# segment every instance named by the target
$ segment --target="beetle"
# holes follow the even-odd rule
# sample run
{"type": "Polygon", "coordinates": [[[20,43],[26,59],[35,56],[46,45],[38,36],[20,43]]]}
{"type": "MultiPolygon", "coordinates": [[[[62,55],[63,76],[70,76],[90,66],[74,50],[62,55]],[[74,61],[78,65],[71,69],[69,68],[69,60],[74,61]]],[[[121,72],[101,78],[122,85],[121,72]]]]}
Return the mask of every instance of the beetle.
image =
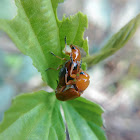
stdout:
{"type": "Polygon", "coordinates": [[[80,97],[83,92],[88,86],[90,82],[89,77],[90,79],[89,75],[80,68],[80,69],[77,73],[77,70],[73,70],[73,74],[77,76],[74,78],[71,77],[70,72],[71,63],[72,63],[71,61],[67,61],[64,65],[60,70],[59,75],[59,80],[58,85],[55,91],[56,95],[56,97],[58,100],[65,101],[75,99],[75,98],[80,97]]]}
{"type": "MultiPolygon", "coordinates": [[[[76,78],[76,74],[74,73],[77,73],[80,69],[82,63],[80,50],[79,49],[77,46],[71,44],[70,46],[71,50],[71,52],[67,52],[66,49],[67,44],[66,41],[66,36],[65,39],[65,54],[69,55],[70,56],[70,60],[68,61],[71,62],[67,64],[71,64],[69,66],[68,75],[70,75],[70,77],[75,78],[76,78]]],[[[51,54],[58,58],[62,60],[68,60],[66,58],[62,58],[56,55],[52,52],[50,52],[51,54]]],[[[59,70],[61,66],[61,65],[56,69],[52,68],[50,68],[48,69],[59,70]]]]}
{"type": "Polygon", "coordinates": [[[80,71],[76,74],[76,78],[72,78],[67,74],[68,72],[67,67],[62,67],[64,68],[61,68],[59,75],[59,81],[56,91],[55,89],[57,99],[63,101],[65,101],[70,100],[75,98],[80,97],[83,92],[88,86],[90,81],[89,80],[89,75],[80,68],[80,71]]]}
{"type": "Polygon", "coordinates": [[[61,69],[61,65],[56,69],[52,68],[48,68],[51,69],[56,70],[60,69],[59,76],[59,80],[58,85],[55,91],[56,93],[56,97],[58,100],[65,101],[73,99],[79,97],[88,86],[89,84],[89,75],[81,69],[81,65],[82,63],[81,59],[81,55],[80,51],[78,47],[74,45],[70,45],[71,51],[70,53],[66,51],[66,47],[67,43],[66,42],[66,37],[65,40],[65,54],[69,55],[70,56],[70,60],[65,59],[67,58],[62,58],[58,56],[51,52],[51,54],[58,58],[62,60],[67,60],[61,69]]]}
{"type": "Polygon", "coordinates": [[[80,95],[78,91],[77,92],[74,88],[70,88],[62,92],[56,91],[56,98],[61,101],[66,101],[74,99],[78,97],[80,97],[80,95]]]}

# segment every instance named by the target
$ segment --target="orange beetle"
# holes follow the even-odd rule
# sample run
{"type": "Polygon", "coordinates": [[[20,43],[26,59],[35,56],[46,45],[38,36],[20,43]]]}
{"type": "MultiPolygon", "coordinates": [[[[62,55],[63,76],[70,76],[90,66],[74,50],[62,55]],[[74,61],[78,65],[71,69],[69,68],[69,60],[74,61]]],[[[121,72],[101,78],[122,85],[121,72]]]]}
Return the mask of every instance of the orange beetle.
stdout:
{"type": "MultiPolygon", "coordinates": [[[[71,51],[72,52],[67,52],[66,49],[67,44],[66,41],[66,36],[65,38],[65,54],[69,55],[70,57],[70,59],[68,63],[65,64],[68,66],[66,66],[68,69],[68,76],[70,76],[72,78],[76,78],[76,74],[80,69],[82,61],[81,60],[81,55],[80,51],[78,47],[74,45],[70,45],[71,51]]],[[[66,58],[62,58],[58,56],[56,56],[52,51],[51,54],[58,58],[62,60],[68,60],[66,58]]],[[[57,69],[51,68],[49,68],[46,70],[51,69],[56,70],[60,69],[61,64],[57,69]]]]}
{"type": "Polygon", "coordinates": [[[59,92],[57,89],[56,93],[56,97],[58,100],[65,101],[74,99],[78,97],[80,97],[80,95],[78,91],[77,92],[74,88],[70,88],[62,92],[59,92]]]}
{"type": "Polygon", "coordinates": [[[63,68],[61,68],[59,75],[59,81],[56,91],[55,89],[57,99],[63,101],[65,101],[73,99],[79,97],[88,86],[90,81],[89,80],[89,75],[80,68],[79,72],[76,73],[76,78],[71,78],[69,74],[68,76],[68,70],[69,70],[67,66],[69,66],[70,61],[66,62],[66,63],[63,68]]]}
{"type": "MultiPolygon", "coordinates": [[[[70,45],[71,51],[70,55],[69,53],[70,57],[70,63],[71,61],[70,65],[71,63],[69,73],[70,77],[75,78],[76,78],[76,75],[74,71],[75,70],[78,72],[80,69],[82,61],[81,60],[81,54],[79,49],[77,49],[79,48],[73,45],[70,45]]],[[[66,54],[68,54],[67,51],[66,54]]]]}
{"type": "Polygon", "coordinates": [[[76,79],[76,87],[79,93],[80,92],[81,93],[82,92],[87,88],[90,82],[89,78],[90,80],[90,78],[88,74],[81,69],[80,70],[78,74],[79,75],[76,79]]]}
{"type": "MultiPolygon", "coordinates": [[[[65,40],[65,53],[69,55],[70,56],[70,60],[67,61],[61,69],[59,73],[59,82],[57,87],[55,91],[56,93],[56,97],[58,100],[65,101],[73,99],[79,97],[88,86],[90,81],[89,80],[89,75],[81,69],[81,62],[82,64],[81,58],[81,54],[79,48],[74,45],[70,45],[71,51],[70,53],[66,51],[66,37],[65,40]]],[[[52,54],[58,58],[62,60],[66,60],[66,58],[61,58],[58,56],[57,56],[51,52],[51,54],[52,54]]],[[[50,68],[49,69],[57,70],[61,67],[60,66],[56,69],[50,68]]]]}
{"type": "Polygon", "coordinates": [[[66,35],[65,38],[65,54],[67,54],[71,57],[72,57],[74,62],[80,61],[81,59],[81,54],[79,48],[74,45],[70,45],[71,51],[71,53],[67,52],[66,49],[67,44],[66,39],[66,35]]]}

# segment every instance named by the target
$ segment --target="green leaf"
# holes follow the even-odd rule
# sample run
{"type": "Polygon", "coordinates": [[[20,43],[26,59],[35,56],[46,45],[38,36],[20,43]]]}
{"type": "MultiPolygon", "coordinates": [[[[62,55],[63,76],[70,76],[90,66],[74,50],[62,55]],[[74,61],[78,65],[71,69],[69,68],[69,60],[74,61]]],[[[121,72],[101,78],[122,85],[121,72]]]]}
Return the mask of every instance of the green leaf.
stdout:
{"type": "Polygon", "coordinates": [[[103,112],[102,108],[98,106],[98,105],[87,100],[81,97],[77,99],[66,102],[62,102],[57,100],[54,94],[55,93],[48,93],[44,91],[39,91],[39,92],[23,94],[19,96],[18,96],[13,100],[11,108],[7,111],[6,110],[5,116],[3,121],[0,125],[0,139],[5,140],[3,139],[17,140],[21,139],[22,140],[28,139],[33,140],[31,139],[46,140],[46,139],[53,140],[53,139],[64,140],[65,138],[65,129],[63,120],[60,111],[60,105],[62,105],[67,125],[68,125],[68,130],[71,140],[92,140],[90,139],[98,140],[106,140],[106,137],[103,130],[102,131],[101,127],[103,124],[101,116],[103,112]]]}
{"type": "Polygon", "coordinates": [[[68,44],[72,44],[77,45],[81,47],[87,52],[88,52],[88,47],[87,40],[83,40],[83,33],[85,29],[86,26],[87,28],[87,17],[81,13],[80,12],[75,15],[68,18],[63,17],[62,21],[59,21],[57,17],[56,10],[57,7],[59,2],[63,2],[63,0],[15,0],[15,3],[18,9],[18,13],[16,17],[12,20],[0,20],[0,29],[4,30],[10,37],[19,49],[22,52],[26,55],[30,56],[32,58],[34,66],[36,67],[41,74],[44,81],[54,89],[55,89],[57,85],[58,71],[57,72],[52,70],[44,71],[48,68],[57,68],[62,62],[57,58],[50,54],[50,52],[52,52],[56,55],[63,57],[63,55],[62,51],[65,45],[64,38],[66,35],[68,44]]]}
{"type": "Polygon", "coordinates": [[[69,44],[73,44],[83,48],[88,55],[88,44],[87,40],[83,40],[83,36],[85,28],[85,26],[86,28],[88,23],[87,20],[87,16],[82,14],[81,12],[80,12],[73,16],[70,16],[70,18],[65,18],[65,17],[64,15],[62,21],[59,22],[60,40],[61,38],[60,43],[62,44],[62,48],[64,48],[64,38],[66,35],[67,39],[67,43],[69,44]]]}
{"type": "Polygon", "coordinates": [[[81,97],[80,98],[63,103],[62,105],[64,112],[65,117],[67,125],[68,125],[68,130],[70,137],[71,140],[106,140],[106,137],[103,130],[99,127],[101,127],[103,123],[102,120],[101,115],[103,112],[103,111],[98,105],[87,100],[81,97]]]}
{"type": "Polygon", "coordinates": [[[49,139],[51,140],[56,139],[61,140],[65,140],[65,132],[64,134],[65,129],[62,118],[60,112],[60,105],[57,99],[55,98],[54,93],[48,93],[44,91],[39,91],[39,92],[24,94],[17,97],[14,100],[10,109],[5,113],[5,117],[1,125],[0,126],[0,139],[3,140],[31,140],[44,140],[49,139]]]}
{"type": "Polygon", "coordinates": [[[120,30],[120,31],[113,35],[109,41],[107,43],[101,50],[100,53],[93,56],[90,56],[82,60],[85,62],[87,62],[88,67],[89,66],[93,66],[91,65],[96,64],[108,57],[112,55],[121,48],[124,47],[124,46],[127,42],[133,35],[136,31],[137,29],[140,25],[140,14],[139,14],[127,24],[121,29],[120,30]]]}

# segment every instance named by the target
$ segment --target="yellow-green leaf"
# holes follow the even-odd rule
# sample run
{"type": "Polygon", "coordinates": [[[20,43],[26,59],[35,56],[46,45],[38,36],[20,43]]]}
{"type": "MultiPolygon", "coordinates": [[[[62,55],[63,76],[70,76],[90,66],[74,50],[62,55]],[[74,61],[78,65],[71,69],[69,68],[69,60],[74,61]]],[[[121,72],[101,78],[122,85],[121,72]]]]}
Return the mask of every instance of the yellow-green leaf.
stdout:
{"type": "Polygon", "coordinates": [[[60,113],[60,104],[56,98],[55,99],[54,93],[48,93],[44,91],[38,91],[40,92],[31,93],[27,93],[16,97],[13,101],[12,105],[8,111],[6,111],[5,116],[3,121],[0,125],[0,140],[49,140],[57,139],[60,140],[65,140],[65,129],[61,114],[60,113]]]}
{"type": "Polygon", "coordinates": [[[59,2],[63,2],[63,0],[15,0],[15,3],[17,7],[18,11],[17,16],[12,20],[0,20],[0,28],[8,34],[20,51],[29,56],[32,58],[34,66],[36,67],[41,74],[44,81],[54,89],[56,88],[57,84],[56,80],[58,79],[58,71],[48,70],[50,71],[44,71],[48,68],[57,68],[62,62],[57,58],[50,54],[50,52],[52,52],[56,55],[62,57],[62,51],[64,47],[65,43],[64,38],[66,35],[68,44],[73,43],[71,44],[78,45],[83,48],[86,52],[88,52],[88,48],[87,41],[83,39],[83,33],[85,29],[86,26],[87,28],[87,17],[81,13],[80,12],[75,15],[68,18],[63,17],[62,21],[59,21],[57,17],[56,10],[57,7],[59,2]]]}
{"type": "Polygon", "coordinates": [[[107,43],[101,50],[99,53],[92,56],[86,57],[88,58],[83,59],[84,62],[87,62],[87,65],[90,66],[91,66],[98,63],[103,60],[112,55],[121,48],[124,47],[124,46],[128,41],[134,34],[138,28],[139,26],[140,28],[140,14],[139,14],[127,24],[121,29],[120,30],[120,31],[113,35],[107,43]]]}

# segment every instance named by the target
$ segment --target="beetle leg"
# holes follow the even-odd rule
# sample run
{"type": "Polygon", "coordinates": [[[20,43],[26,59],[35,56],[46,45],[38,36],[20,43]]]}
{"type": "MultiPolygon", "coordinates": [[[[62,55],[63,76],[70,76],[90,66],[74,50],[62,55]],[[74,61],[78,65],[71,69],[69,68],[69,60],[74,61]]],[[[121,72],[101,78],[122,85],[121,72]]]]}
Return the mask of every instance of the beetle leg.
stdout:
{"type": "Polygon", "coordinates": [[[58,70],[64,65],[62,64],[58,66],[57,69],[58,70]]]}
{"type": "Polygon", "coordinates": [[[72,74],[74,68],[74,64],[72,64],[70,71],[70,77],[72,78],[76,78],[76,74],[72,74]]]}
{"type": "Polygon", "coordinates": [[[71,80],[67,81],[68,76],[68,72],[66,67],[65,81],[66,85],[73,84],[75,84],[75,80],[71,80]]]}
{"type": "Polygon", "coordinates": [[[44,71],[52,70],[55,70],[56,71],[60,69],[62,65],[59,65],[57,69],[53,68],[48,68],[44,71]]]}
{"type": "Polygon", "coordinates": [[[78,60],[76,63],[77,63],[77,73],[78,73],[81,67],[81,61],[80,64],[78,60]]]}
{"type": "Polygon", "coordinates": [[[67,80],[68,76],[68,71],[66,67],[65,70],[66,68],[65,80],[66,86],[68,82],[67,80]]]}
{"type": "Polygon", "coordinates": [[[60,89],[59,93],[60,93],[64,90],[66,86],[64,86],[60,89]]]}
{"type": "Polygon", "coordinates": [[[71,78],[76,78],[76,74],[72,74],[74,67],[72,55],[72,53],[70,57],[71,62],[70,75],[71,78]]]}
{"type": "Polygon", "coordinates": [[[73,80],[69,80],[66,84],[67,85],[72,85],[77,83],[73,80]]]}
{"type": "Polygon", "coordinates": [[[56,92],[56,97],[58,100],[65,101],[74,99],[80,96],[79,92],[77,91],[73,88],[71,88],[67,89],[66,91],[64,91],[61,93],[56,92]]]}
{"type": "Polygon", "coordinates": [[[51,54],[58,58],[62,60],[68,60],[66,58],[62,58],[56,55],[52,52],[50,52],[51,54]]]}

